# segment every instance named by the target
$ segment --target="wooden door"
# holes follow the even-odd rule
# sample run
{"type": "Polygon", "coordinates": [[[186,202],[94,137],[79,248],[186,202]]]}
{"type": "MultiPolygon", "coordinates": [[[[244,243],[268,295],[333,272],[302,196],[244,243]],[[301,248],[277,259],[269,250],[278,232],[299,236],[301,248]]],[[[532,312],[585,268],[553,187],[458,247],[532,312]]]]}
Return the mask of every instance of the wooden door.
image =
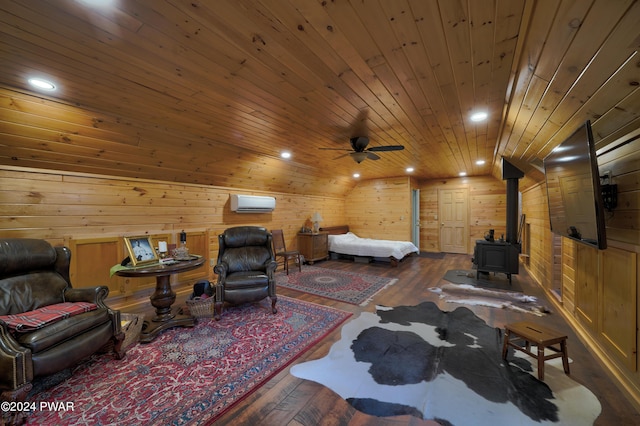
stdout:
{"type": "Polygon", "coordinates": [[[451,253],[468,253],[469,228],[468,219],[468,190],[465,188],[457,189],[440,189],[438,194],[439,202],[439,215],[441,224],[440,231],[440,247],[441,251],[451,253]]]}

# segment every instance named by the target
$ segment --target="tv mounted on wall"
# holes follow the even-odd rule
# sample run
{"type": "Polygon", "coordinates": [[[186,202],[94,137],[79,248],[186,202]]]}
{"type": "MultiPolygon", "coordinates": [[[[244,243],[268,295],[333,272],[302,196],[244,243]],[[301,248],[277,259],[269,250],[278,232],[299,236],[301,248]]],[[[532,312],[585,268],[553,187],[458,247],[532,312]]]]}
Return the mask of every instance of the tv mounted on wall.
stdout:
{"type": "Polygon", "coordinates": [[[607,247],[602,195],[594,141],[590,121],[586,122],[543,159],[545,174],[550,222],[552,232],[603,250],[607,247]]]}

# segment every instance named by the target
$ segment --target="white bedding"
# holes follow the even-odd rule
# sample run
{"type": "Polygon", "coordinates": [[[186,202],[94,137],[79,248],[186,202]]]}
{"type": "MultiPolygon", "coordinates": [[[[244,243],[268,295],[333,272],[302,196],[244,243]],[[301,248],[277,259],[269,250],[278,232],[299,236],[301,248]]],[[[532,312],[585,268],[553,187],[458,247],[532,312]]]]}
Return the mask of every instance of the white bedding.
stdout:
{"type": "Polygon", "coordinates": [[[399,260],[411,253],[419,253],[419,249],[412,243],[407,241],[401,241],[381,240],[365,238],[361,238],[351,232],[345,234],[335,235],[329,235],[328,238],[329,251],[337,253],[358,256],[381,257],[381,258],[392,257],[399,260]]]}

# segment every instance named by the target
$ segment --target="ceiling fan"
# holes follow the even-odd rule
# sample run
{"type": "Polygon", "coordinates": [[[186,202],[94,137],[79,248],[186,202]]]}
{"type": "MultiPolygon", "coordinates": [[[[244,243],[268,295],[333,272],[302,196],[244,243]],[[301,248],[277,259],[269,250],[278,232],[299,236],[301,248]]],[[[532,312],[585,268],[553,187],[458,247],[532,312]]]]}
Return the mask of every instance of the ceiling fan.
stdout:
{"type": "Polygon", "coordinates": [[[404,149],[404,145],[394,145],[378,146],[367,148],[369,141],[368,137],[360,136],[362,137],[356,137],[350,138],[350,142],[352,150],[340,148],[319,148],[325,150],[334,150],[351,151],[345,154],[335,158],[337,159],[349,155],[358,163],[362,163],[365,159],[378,160],[381,158],[375,152],[399,151],[404,149]]]}

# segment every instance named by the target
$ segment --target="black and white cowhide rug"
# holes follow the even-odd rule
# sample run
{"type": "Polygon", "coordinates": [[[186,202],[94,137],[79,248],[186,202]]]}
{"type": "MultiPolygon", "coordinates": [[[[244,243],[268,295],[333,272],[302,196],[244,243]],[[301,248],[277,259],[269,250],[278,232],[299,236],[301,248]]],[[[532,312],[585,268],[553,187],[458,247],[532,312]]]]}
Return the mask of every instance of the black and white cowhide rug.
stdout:
{"type": "Polygon", "coordinates": [[[538,381],[535,360],[510,348],[506,364],[501,358],[502,330],[489,326],[469,309],[462,307],[450,312],[443,312],[432,301],[416,305],[391,308],[378,306],[375,314],[366,312],[343,326],[341,339],[332,346],[328,355],[320,359],[295,365],[291,369],[291,374],[300,378],[314,381],[330,388],[357,409],[368,414],[382,417],[408,414],[426,420],[433,420],[443,425],[551,424],[568,425],[591,425],[600,413],[601,405],[593,393],[564,374],[560,358],[545,362],[545,382],[538,381]]]}

